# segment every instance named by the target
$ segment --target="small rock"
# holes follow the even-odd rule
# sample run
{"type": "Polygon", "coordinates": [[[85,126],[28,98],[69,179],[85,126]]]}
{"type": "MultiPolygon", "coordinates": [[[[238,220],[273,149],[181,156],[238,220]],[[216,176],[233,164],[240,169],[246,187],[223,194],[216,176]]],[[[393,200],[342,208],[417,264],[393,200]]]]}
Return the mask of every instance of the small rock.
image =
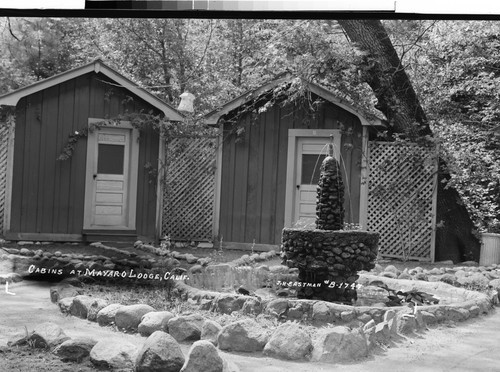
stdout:
{"type": "Polygon", "coordinates": [[[388,265],[384,270],[385,273],[393,273],[396,278],[397,276],[402,272],[393,265],[388,265]]]}
{"type": "Polygon", "coordinates": [[[35,254],[36,253],[32,250],[26,248],[22,248],[19,253],[23,256],[34,256],[35,254]]]}
{"type": "Polygon", "coordinates": [[[193,265],[188,271],[189,273],[194,274],[199,274],[203,273],[203,266],[199,264],[195,265],[193,265]]]}
{"type": "Polygon", "coordinates": [[[109,369],[123,371],[133,371],[135,366],[135,361],[137,357],[137,347],[130,342],[116,339],[111,342],[105,339],[98,342],[90,351],[90,361],[97,367],[103,369],[109,369]]]}
{"type": "Polygon", "coordinates": [[[194,342],[188,353],[188,355],[180,372],[223,372],[224,365],[223,361],[214,345],[208,341],[202,340],[194,342]]]}
{"type": "Polygon", "coordinates": [[[342,311],[340,315],[342,321],[346,322],[350,322],[351,321],[355,318],[355,313],[352,311],[348,310],[346,311],[342,311]]]}
{"type": "Polygon", "coordinates": [[[397,278],[397,279],[410,280],[412,279],[412,276],[407,272],[402,272],[397,278]]]}
{"type": "Polygon", "coordinates": [[[263,308],[260,300],[252,297],[247,299],[246,300],[243,305],[242,309],[242,313],[245,314],[251,314],[256,315],[261,313],[263,308]]]}
{"type": "Polygon", "coordinates": [[[437,322],[436,316],[433,314],[429,312],[425,311],[421,311],[420,313],[423,320],[425,324],[430,325],[436,324],[437,322]]]}
{"type": "Polygon", "coordinates": [[[387,271],[385,271],[380,274],[380,276],[381,276],[389,278],[396,279],[398,278],[398,274],[397,274],[393,272],[387,271]]]}
{"type": "Polygon", "coordinates": [[[238,311],[242,309],[243,305],[248,298],[247,296],[243,296],[232,294],[222,293],[215,298],[213,302],[213,307],[216,312],[223,314],[230,314],[233,312],[238,311]]]}
{"type": "Polygon", "coordinates": [[[455,321],[457,322],[466,320],[470,317],[470,313],[467,309],[451,307],[447,309],[446,313],[446,317],[448,320],[455,321]]]}
{"type": "Polygon", "coordinates": [[[430,270],[427,273],[430,275],[439,275],[444,274],[444,270],[443,270],[440,268],[434,268],[430,270]]]}
{"type": "Polygon", "coordinates": [[[415,316],[411,314],[406,313],[404,314],[398,314],[397,319],[398,333],[405,335],[408,335],[414,332],[417,327],[417,322],[415,316]]]}
{"type": "Polygon", "coordinates": [[[63,361],[70,361],[80,363],[84,359],[90,355],[90,352],[97,342],[97,341],[91,338],[85,337],[81,337],[65,341],[56,348],[53,352],[55,354],[63,361]]]}
{"type": "Polygon", "coordinates": [[[421,272],[420,272],[415,275],[415,280],[428,281],[428,277],[425,273],[421,272]]]}
{"type": "Polygon", "coordinates": [[[195,264],[197,261],[198,259],[199,258],[191,254],[187,254],[185,259],[188,264],[195,264]]]}
{"type": "Polygon", "coordinates": [[[270,266],[269,269],[270,272],[275,274],[284,273],[284,274],[288,273],[288,267],[283,265],[272,265],[274,266],[270,266]]]}
{"type": "Polygon", "coordinates": [[[330,307],[326,302],[322,301],[318,301],[313,304],[312,311],[312,320],[314,321],[325,322],[332,322],[333,320],[332,312],[330,311],[330,307]]]}
{"type": "Polygon", "coordinates": [[[285,314],[288,309],[289,305],[289,301],[285,299],[276,299],[271,301],[270,301],[266,307],[266,312],[277,317],[280,317],[285,314]]]}
{"type": "Polygon", "coordinates": [[[471,267],[478,266],[478,263],[474,261],[464,261],[466,262],[461,262],[460,265],[462,266],[471,267]]]}

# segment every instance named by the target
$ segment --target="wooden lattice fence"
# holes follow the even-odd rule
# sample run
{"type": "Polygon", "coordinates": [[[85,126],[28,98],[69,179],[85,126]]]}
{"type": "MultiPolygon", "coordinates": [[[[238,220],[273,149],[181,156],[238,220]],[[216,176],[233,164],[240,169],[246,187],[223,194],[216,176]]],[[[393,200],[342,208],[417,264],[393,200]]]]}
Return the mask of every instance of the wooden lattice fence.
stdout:
{"type": "Polygon", "coordinates": [[[405,145],[397,143],[371,142],[369,148],[368,218],[367,223],[368,230],[380,233],[379,251],[382,256],[430,261],[434,260],[434,243],[435,215],[437,191],[437,158],[435,149],[424,148],[414,145],[405,145]]]}
{"type": "Polygon", "coordinates": [[[165,164],[165,174],[163,185],[162,236],[168,235],[172,240],[197,241],[212,240],[212,234],[215,191],[216,147],[217,137],[183,137],[173,139],[166,145],[165,164]]]}

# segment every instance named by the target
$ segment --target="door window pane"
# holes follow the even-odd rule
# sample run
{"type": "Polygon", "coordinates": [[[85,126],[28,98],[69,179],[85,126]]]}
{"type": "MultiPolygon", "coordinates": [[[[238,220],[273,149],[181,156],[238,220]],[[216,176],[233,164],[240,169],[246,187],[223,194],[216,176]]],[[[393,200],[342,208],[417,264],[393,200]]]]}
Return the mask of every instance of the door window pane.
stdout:
{"type": "Polygon", "coordinates": [[[322,163],[326,156],[327,155],[309,154],[302,154],[302,167],[301,180],[301,184],[317,184],[319,180],[320,172],[320,168],[322,163]]]}
{"type": "Polygon", "coordinates": [[[100,174],[112,174],[119,175],[123,174],[124,166],[124,145],[98,144],[98,166],[97,172],[100,174]]]}

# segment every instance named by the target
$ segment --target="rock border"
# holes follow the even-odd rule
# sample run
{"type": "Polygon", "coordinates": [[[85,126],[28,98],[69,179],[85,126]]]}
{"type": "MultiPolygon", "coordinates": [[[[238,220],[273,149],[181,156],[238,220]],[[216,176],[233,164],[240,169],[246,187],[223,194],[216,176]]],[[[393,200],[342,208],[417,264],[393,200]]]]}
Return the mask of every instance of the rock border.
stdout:
{"type": "MultiPolygon", "coordinates": [[[[496,302],[491,299],[496,296],[498,304],[498,292],[491,295],[454,287],[446,283],[403,280],[397,280],[378,275],[363,274],[360,279],[362,283],[381,281],[390,286],[397,286],[403,290],[417,287],[434,293],[460,296],[465,301],[441,305],[429,305],[412,308],[407,306],[391,307],[355,307],[316,300],[274,299],[262,306],[260,312],[286,321],[271,331],[261,328],[257,322],[250,318],[233,322],[223,327],[213,321],[198,314],[173,316],[167,313],[169,319],[165,322],[159,321],[156,329],[149,323],[149,332],[163,331],[173,335],[181,342],[202,340],[206,339],[218,346],[220,350],[256,352],[278,358],[307,360],[315,362],[351,362],[367,356],[375,349],[389,345],[403,336],[423,333],[429,325],[450,321],[458,322],[490,312],[496,302]],[[315,339],[302,330],[303,325],[297,321],[306,319],[320,328],[315,339]],[[286,351],[291,347],[284,340],[300,336],[300,342],[296,344],[293,354],[286,351]],[[203,331],[205,325],[210,331],[203,331]]],[[[199,290],[180,282],[175,285],[191,303],[199,305],[199,309],[227,312],[240,311],[250,314],[257,314],[256,298],[252,296],[199,290]]],[[[58,300],[62,312],[70,312],[75,303],[85,303],[81,298],[87,296],[76,296],[58,300]]],[[[153,309],[147,309],[140,317],[140,322],[158,312],[153,309]]],[[[98,303],[98,299],[94,299],[86,305],[91,307],[98,303]]],[[[97,321],[101,312],[106,312],[106,306],[97,313],[97,321]]],[[[113,304],[119,308],[124,305],[113,304]]]]}

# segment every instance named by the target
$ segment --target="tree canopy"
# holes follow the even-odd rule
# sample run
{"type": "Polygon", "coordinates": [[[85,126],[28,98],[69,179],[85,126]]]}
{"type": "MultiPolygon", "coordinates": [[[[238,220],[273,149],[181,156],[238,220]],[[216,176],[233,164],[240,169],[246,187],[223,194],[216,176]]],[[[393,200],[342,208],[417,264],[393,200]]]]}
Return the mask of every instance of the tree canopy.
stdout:
{"type": "MultiPolygon", "coordinates": [[[[372,79],[383,74],[366,75],[375,68],[366,51],[352,44],[352,31],[348,22],[328,20],[215,19],[92,19],[68,18],[0,18],[0,51],[2,55],[0,66],[1,94],[99,58],[164,100],[176,104],[182,91],[195,93],[197,113],[204,113],[286,71],[323,85],[348,101],[378,115],[382,112],[397,124],[403,122],[398,116],[402,112],[391,111],[397,101],[384,101],[376,87],[387,89],[384,81],[377,82],[372,79]]],[[[428,126],[439,143],[450,173],[446,186],[456,188],[477,228],[485,230],[500,222],[500,141],[493,131],[500,126],[500,21],[438,21],[392,20],[381,22],[395,49],[398,66],[393,75],[406,73],[412,83],[411,88],[420,107],[408,108],[407,116],[418,120],[407,128],[426,136],[428,126]]]]}

